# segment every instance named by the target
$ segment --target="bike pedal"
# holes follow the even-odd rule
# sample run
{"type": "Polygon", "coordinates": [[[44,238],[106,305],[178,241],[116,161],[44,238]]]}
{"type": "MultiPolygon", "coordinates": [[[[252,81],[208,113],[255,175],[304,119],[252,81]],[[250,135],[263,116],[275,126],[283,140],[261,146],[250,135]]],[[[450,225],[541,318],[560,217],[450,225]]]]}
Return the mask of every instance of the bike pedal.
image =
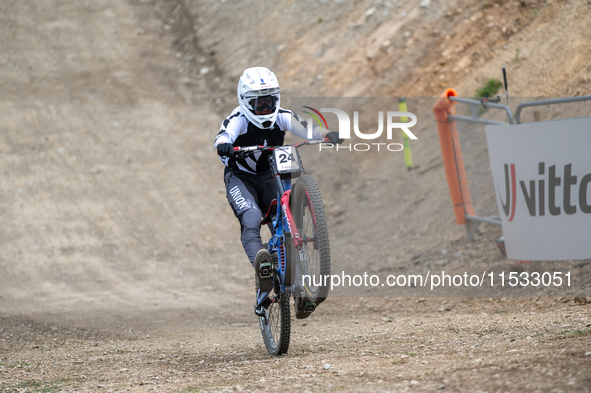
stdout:
{"type": "Polygon", "coordinates": [[[272,268],[272,264],[267,262],[268,263],[262,263],[259,268],[261,277],[269,277],[271,276],[272,268]]]}
{"type": "Polygon", "coordinates": [[[308,317],[311,313],[315,311],[316,305],[314,302],[306,301],[304,303],[303,299],[299,298],[296,301],[296,318],[299,319],[304,319],[308,317]]]}

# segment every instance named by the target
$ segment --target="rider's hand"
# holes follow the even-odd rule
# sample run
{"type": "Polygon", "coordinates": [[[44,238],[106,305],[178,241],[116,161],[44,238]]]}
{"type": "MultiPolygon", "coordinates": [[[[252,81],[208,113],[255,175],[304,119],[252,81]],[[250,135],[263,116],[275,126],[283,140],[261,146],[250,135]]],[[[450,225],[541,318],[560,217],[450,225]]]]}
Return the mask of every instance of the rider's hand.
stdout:
{"type": "Polygon", "coordinates": [[[229,156],[230,154],[233,150],[233,145],[229,143],[222,143],[218,145],[217,146],[217,151],[219,156],[229,156]]]}
{"type": "Polygon", "coordinates": [[[339,137],[339,133],[337,132],[332,132],[332,131],[325,134],[327,135],[323,136],[328,139],[330,143],[335,144],[340,144],[344,142],[344,139],[340,139],[339,137]]]}

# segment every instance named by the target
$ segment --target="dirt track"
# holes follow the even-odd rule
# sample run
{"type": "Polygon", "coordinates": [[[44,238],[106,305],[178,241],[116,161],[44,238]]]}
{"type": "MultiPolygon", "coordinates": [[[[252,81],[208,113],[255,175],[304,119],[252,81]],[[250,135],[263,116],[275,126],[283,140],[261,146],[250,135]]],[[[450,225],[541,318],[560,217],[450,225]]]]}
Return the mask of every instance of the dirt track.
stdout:
{"type": "MultiPolygon", "coordinates": [[[[234,74],[247,64],[230,61],[236,44],[223,35],[206,34],[227,5],[204,2],[91,0],[72,2],[29,0],[0,5],[0,135],[0,167],[2,171],[0,240],[0,391],[198,391],[223,390],[398,391],[402,390],[513,391],[591,391],[591,305],[571,298],[331,298],[306,321],[294,321],[290,352],[279,359],[267,357],[253,312],[252,271],[240,248],[238,228],[223,194],[222,168],[210,146],[224,112],[234,105],[234,74]]],[[[418,264],[421,268],[448,262],[452,270],[483,265],[527,269],[501,257],[492,241],[499,231],[483,227],[473,242],[466,242],[463,228],[455,227],[433,128],[423,129],[422,144],[416,144],[417,173],[409,177],[396,157],[378,157],[345,169],[333,155],[324,162],[310,160],[311,173],[317,178],[328,207],[334,261],[379,272],[418,264]],[[378,163],[393,169],[385,175],[367,170],[378,163]]],[[[285,85],[301,94],[319,78],[295,80],[291,69],[285,85]]],[[[573,66],[573,87],[588,90],[585,71],[573,66]]],[[[330,86],[328,73],[318,91],[342,92],[340,85],[330,86]]],[[[283,55],[292,67],[297,58],[295,50],[283,55]]],[[[588,275],[589,262],[576,267],[588,275]]],[[[236,26],[223,34],[240,35],[236,26]]],[[[573,64],[584,62],[586,51],[573,64]]]]}

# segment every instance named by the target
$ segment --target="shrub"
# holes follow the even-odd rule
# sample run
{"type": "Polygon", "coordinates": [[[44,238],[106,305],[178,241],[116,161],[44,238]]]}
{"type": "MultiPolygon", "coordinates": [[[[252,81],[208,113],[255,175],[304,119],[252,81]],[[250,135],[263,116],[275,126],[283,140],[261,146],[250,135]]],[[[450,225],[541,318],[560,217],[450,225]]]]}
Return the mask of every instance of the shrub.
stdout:
{"type": "Polygon", "coordinates": [[[502,82],[496,79],[489,79],[483,87],[477,89],[476,93],[476,97],[494,97],[494,96],[502,86],[502,82]]]}

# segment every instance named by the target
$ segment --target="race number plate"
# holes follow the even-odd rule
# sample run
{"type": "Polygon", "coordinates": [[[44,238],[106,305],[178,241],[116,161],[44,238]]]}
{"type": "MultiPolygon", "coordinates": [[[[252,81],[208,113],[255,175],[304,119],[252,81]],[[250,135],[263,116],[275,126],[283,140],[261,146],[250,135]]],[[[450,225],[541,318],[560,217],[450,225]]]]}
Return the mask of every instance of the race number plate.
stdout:
{"type": "Polygon", "coordinates": [[[301,172],[301,166],[299,160],[299,156],[297,153],[297,151],[290,146],[282,147],[274,149],[275,159],[277,169],[279,173],[286,173],[301,172]]]}

